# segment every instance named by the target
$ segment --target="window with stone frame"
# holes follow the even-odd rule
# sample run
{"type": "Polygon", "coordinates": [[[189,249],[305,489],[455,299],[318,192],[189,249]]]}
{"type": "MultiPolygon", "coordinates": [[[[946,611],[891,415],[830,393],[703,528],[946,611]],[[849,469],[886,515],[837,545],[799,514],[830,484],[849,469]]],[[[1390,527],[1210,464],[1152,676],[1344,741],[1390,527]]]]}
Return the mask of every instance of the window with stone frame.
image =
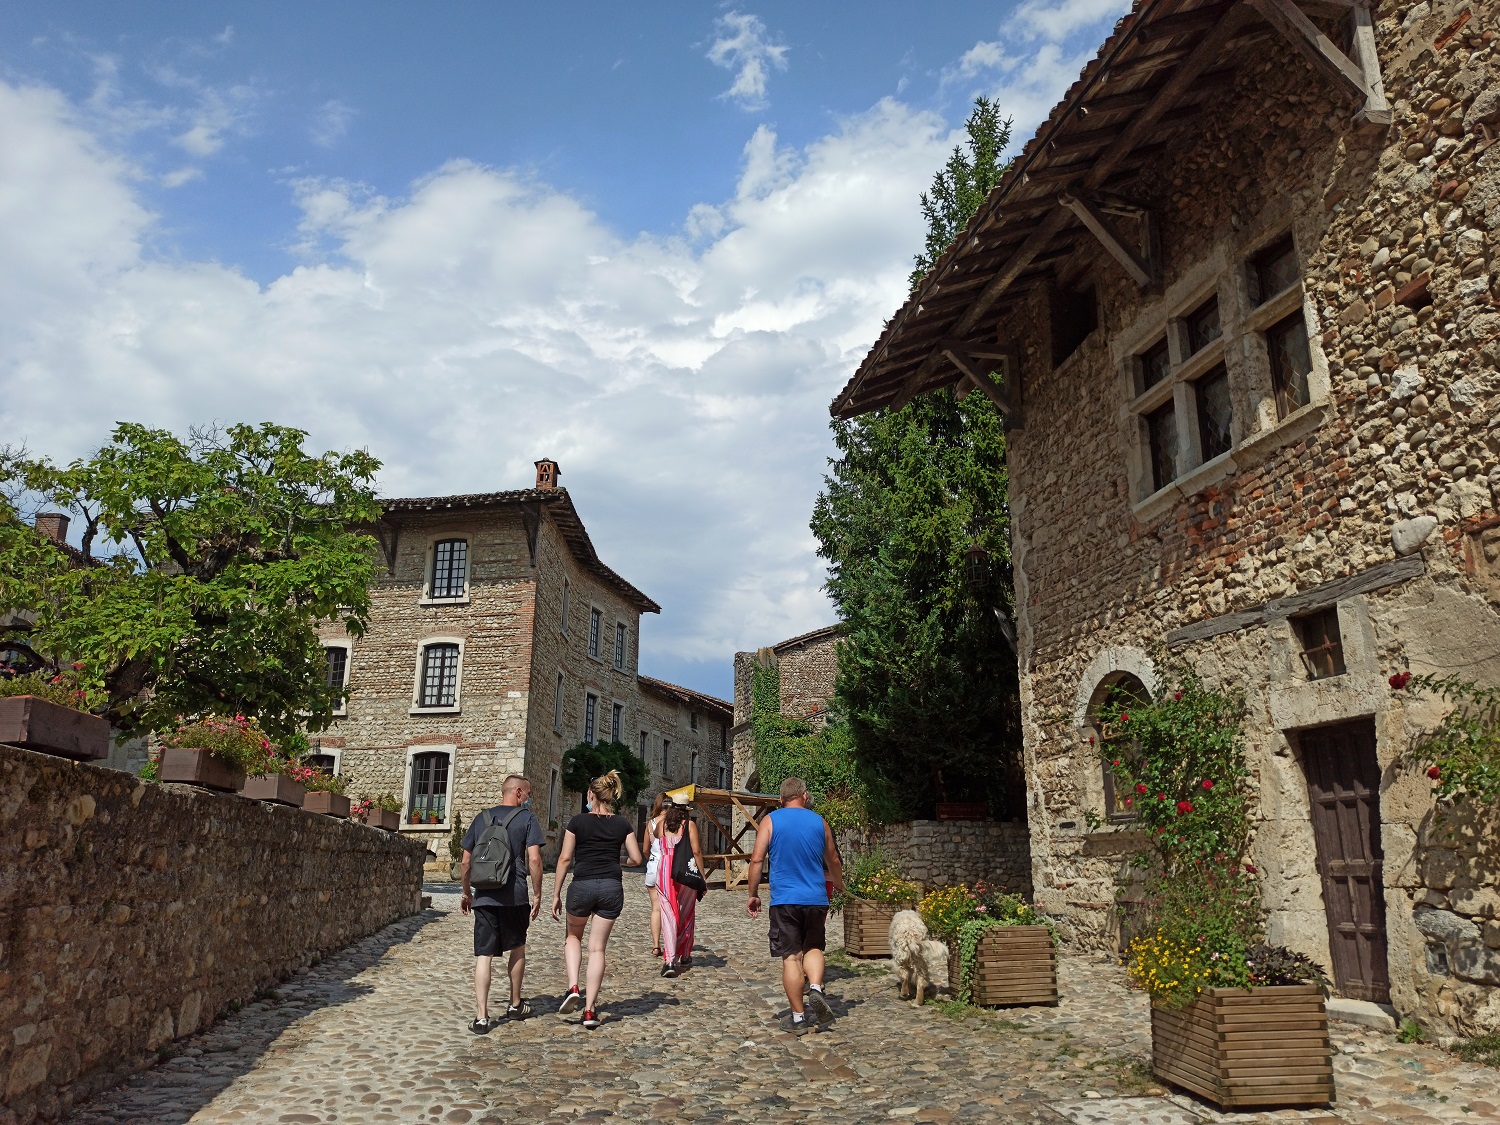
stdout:
{"type": "Polygon", "coordinates": [[[614,668],[624,671],[627,646],[627,626],[623,623],[617,623],[615,633],[614,660],[614,668]]]}
{"type": "Polygon", "coordinates": [[[672,773],[671,766],[671,741],[663,737],[662,742],[662,774],[667,777],[670,777],[672,773]]]}
{"type": "Polygon", "coordinates": [[[727,790],[729,786],[729,771],[727,765],[720,763],[718,766],[718,788],[722,790],[727,790]]]}
{"type": "Polygon", "coordinates": [[[1099,716],[1106,702],[1127,707],[1134,703],[1143,703],[1149,699],[1149,694],[1140,679],[1129,673],[1116,673],[1107,678],[1096,690],[1089,717],[1101,750],[1103,791],[1103,800],[1106,820],[1115,824],[1135,820],[1139,814],[1134,807],[1136,794],[1117,790],[1113,761],[1127,762],[1133,755],[1133,743],[1124,732],[1127,728],[1104,722],[1099,716]]]}
{"type": "Polygon", "coordinates": [[[564,577],[561,599],[560,619],[561,631],[566,635],[569,630],[569,620],[571,587],[568,579],[564,577]]]}
{"type": "Polygon", "coordinates": [[[423,646],[417,706],[425,708],[456,706],[459,668],[459,645],[454,643],[434,643],[423,646]]]}
{"type": "Polygon", "coordinates": [[[587,646],[587,651],[589,656],[596,659],[600,658],[600,638],[602,623],[602,611],[597,608],[590,608],[590,621],[587,646]]]}
{"type": "Polygon", "coordinates": [[[556,686],[554,702],[554,731],[562,732],[564,720],[565,674],[559,670],[556,679],[556,686]]]}
{"type": "Polygon", "coordinates": [[[689,716],[690,720],[690,730],[697,731],[699,727],[698,715],[695,711],[691,711],[689,716]]]}
{"type": "Polygon", "coordinates": [[[429,584],[429,598],[435,600],[450,600],[464,597],[467,587],[467,540],[460,538],[439,540],[433,545],[432,568],[429,584]]]}
{"type": "Polygon", "coordinates": [[[558,815],[560,784],[560,771],[556,766],[550,768],[550,775],[548,797],[548,827],[555,827],[558,821],[558,815]]]}
{"type": "Polygon", "coordinates": [[[1140,435],[1132,455],[1133,500],[1138,504],[1203,465],[1232,451],[1240,441],[1279,423],[1327,391],[1325,386],[1315,392],[1313,352],[1303,302],[1300,265],[1293,237],[1288,232],[1240,259],[1240,263],[1165,312],[1165,338],[1146,321],[1138,338],[1149,342],[1128,357],[1125,383],[1140,435]],[[1249,398],[1250,417],[1240,419],[1234,405],[1249,398]],[[1243,272],[1243,286],[1236,281],[1236,270],[1243,272]]]}
{"type": "Polygon", "coordinates": [[[1312,613],[1293,618],[1292,625],[1300,646],[1300,655],[1309,679],[1315,680],[1342,675],[1346,670],[1337,607],[1331,606],[1312,613]]]}
{"type": "Polygon", "coordinates": [[[1233,414],[1227,367],[1221,364],[1192,383],[1196,408],[1198,435],[1202,461],[1206,462],[1229,451],[1233,445],[1233,414]]]}
{"type": "Polygon", "coordinates": [[[639,731],[638,752],[639,759],[643,762],[648,761],[649,741],[649,732],[645,730],[639,731]]]}
{"type": "Polygon", "coordinates": [[[338,759],[335,755],[316,751],[303,757],[302,763],[329,775],[338,773],[338,759]]]}
{"type": "Polygon", "coordinates": [[[348,679],[349,649],[344,645],[328,645],[323,648],[326,662],[325,685],[338,693],[333,705],[333,710],[337,713],[345,710],[347,699],[344,689],[348,679]]]}
{"type": "Polygon", "coordinates": [[[621,742],[623,730],[624,704],[620,703],[614,703],[612,708],[611,721],[611,741],[616,743],[621,742]]]}
{"type": "Polygon", "coordinates": [[[412,758],[411,787],[408,804],[408,822],[427,823],[435,817],[438,822],[446,821],[451,756],[447,751],[419,753],[412,758]]]}
{"type": "Polygon", "coordinates": [[[698,779],[699,757],[699,751],[693,750],[690,756],[690,763],[689,782],[696,785],[698,779]]]}
{"type": "Polygon", "coordinates": [[[591,693],[586,694],[584,721],[583,741],[591,743],[596,742],[598,697],[591,693]]]}

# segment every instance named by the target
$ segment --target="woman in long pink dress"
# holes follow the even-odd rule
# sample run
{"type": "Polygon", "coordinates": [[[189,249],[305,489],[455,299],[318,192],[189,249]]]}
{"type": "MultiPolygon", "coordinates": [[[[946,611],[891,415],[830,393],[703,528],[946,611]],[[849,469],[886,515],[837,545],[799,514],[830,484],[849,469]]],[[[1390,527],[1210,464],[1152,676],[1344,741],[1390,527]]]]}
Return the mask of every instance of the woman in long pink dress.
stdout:
{"type": "Polygon", "coordinates": [[[679,967],[690,967],[698,891],[676,883],[671,876],[678,851],[684,847],[690,848],[699,873],[705,870],[696,825],[689,819],[686,808],[670,803],[664,810],[659,839],[662,849],[656,888],[660,901],[662,954],[664,963],[661,972],[662,977],[675,977],[679,967]]]}

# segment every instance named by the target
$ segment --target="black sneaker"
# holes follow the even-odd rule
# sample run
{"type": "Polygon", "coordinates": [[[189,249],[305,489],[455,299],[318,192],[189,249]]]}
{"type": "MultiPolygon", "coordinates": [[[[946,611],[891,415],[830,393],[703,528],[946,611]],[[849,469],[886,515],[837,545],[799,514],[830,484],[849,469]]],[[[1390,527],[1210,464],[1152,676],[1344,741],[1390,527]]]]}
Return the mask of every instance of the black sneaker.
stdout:
{"type": "Polygon", "coordinates": [[[581,1007],[583,1000],[578,988],[574,986],[564,998],[559,1009],[559,1014],[569,1014],[577,1010],[581,1007]]]}
{"type": "Polygon", "coordinates": [[[677,974],[676,968],[671,962],[663,964],[660,975],[664,978],[675,978],[677,974]]]}
{"type": "Polygon", "coordinates": [[[834,1015],[821,989],[809,987],[806,1002],[810,1016],[819,1024],[828,1024],[834,1019],[834,1015]]]}
{"type": "Polygon", "coordinates": [[[470,1030],[473,1034],[480,1035],[488,1034],[497,1025],[498,1021],[485,1017],[479,1017],[474,1020],[468,1025],[470,1030]]]}
{"type": "Polygon", "coordinates": [[[803,1036],[813,1029],[812,1021],[805,1017],[798,1021],[789,1015],[780,1020],[780,1029],[794,1036],[803,1036]]]}
{"type": "Polygon", "coordinates": [[[592,1030],[597,1028],[603,1022],[594,1010],[586,1010],[582,1022],[583,1029],[592,1030]]]}
{"type": "Polygon", "coordinates": [[[506,1018],[509,1020],[522,1020],[532,1015],[532,1009],[528,1002],[523,999],[519,1005],[512,1005],[507,1008],[506,1018]]]}
{"type": "Polygon", "coordinates": [[[692,964],[692,960],[691,955],[687,955],[680,958],[678,963],[681,968],[691,968],[692,964]]]}

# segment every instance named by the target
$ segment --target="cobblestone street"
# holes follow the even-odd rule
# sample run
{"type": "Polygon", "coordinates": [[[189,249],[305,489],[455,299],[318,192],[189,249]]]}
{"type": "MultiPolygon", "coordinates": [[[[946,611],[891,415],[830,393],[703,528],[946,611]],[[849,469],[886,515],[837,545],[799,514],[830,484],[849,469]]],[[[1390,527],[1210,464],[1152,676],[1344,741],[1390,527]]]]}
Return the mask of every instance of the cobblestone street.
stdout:
{"type": "MultiPolygon", "coordinates": [[[[452,888],[434,887],[433,908],[347,949],[204,1033],[177,1044],[177,1056],[74,1112],[78,1125],[165,1125],[183,1122],[513,1122],[598,1120],[975,1122],[1014,1118],[1080,1125],[1193,1125],[1200,1121],[1330,1118],[1329,1110],[1225,1115],[1154,1085],[1148,1073],[1149,1025],[1144,998],[1126,991],[1120,969],[1099,959],[1064,959],[1061,1006],[950,1016],[937,1004],[918,1010],[897,1000],[894,978],[882,963],[854,964],[835,953],[828,990],[838,1018],[829,1030],[796,1039],[776,1029],[786,1005],[766,945],[766,922],[745,917],[743,893],[712,892],[701,905],[696,965],[676,980],[662,980],[650,954],[645,899],[639,875],[627,874],[627,913],[615,930],[601,1007],[607,1022],[593,1034],[555,1013],[562,992],[562,927],[545,916],[532,928],[527,992],[538,1015],[480,1038],[470,1034],[471,923],[460,915],[452,888]]],[[[1337,1024],[1338,1119],[1354,1123],[1500,1120],[1500,1072],[1463,1064],[1435,1048],[1399,1044],[1390,1035],[1337,1024]]]]}

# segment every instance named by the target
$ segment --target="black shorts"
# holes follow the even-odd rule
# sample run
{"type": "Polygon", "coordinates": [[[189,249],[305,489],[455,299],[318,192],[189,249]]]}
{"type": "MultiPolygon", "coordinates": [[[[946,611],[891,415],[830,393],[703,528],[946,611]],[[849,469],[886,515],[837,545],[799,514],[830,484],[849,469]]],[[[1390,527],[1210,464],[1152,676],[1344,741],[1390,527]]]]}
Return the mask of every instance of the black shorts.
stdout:
{"type": "Polygon", "coordinates": [[[495,956],[526,944],[530,915],[530,906],[477,906],[473,908],[475,922],[474,937],[474,952],[476,957],[495,956]]]}
{"type": "Polygon", "coordinates": [[[826,945],[825,928],[828,908],[824,906],[798,905],[772,905],[770,909],[769,937],[771,954],[775,957],[784,958],[801,954],[813,950],[824,950],[826,945]]]}
{"type": "Polygon", "coordinates": [[[622,880],[613,878],[571,880],[566,897],[566,911],[572,917],[586,917],[593,915],[606,920],[618,919],[624,908],[624,896],[622,880]]]}

